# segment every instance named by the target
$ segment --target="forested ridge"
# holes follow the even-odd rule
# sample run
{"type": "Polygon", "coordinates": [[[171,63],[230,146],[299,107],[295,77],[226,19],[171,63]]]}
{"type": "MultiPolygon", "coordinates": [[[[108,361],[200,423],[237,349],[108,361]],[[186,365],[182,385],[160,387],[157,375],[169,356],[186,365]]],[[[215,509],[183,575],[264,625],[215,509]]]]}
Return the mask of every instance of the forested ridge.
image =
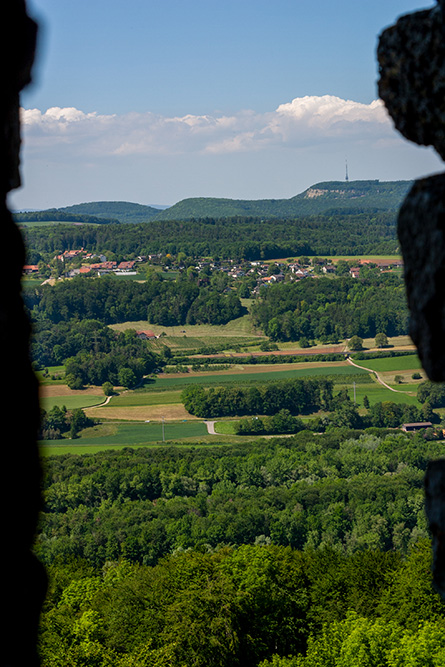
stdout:
{"type": "Polygon", "coordinates": [[[51,583],[41,628],[43,665],[95,665],[179,667],[186,665],[317,667],[369,665],[389,666],[441,665],[445,649],[443,604],[432,589],[430,570],[431,551],[423,505],[423,476],[428,461],[441,455],[443,444],[415,435],[395,434],[385,430],[357,431],[335,429],[323,435],[303,431],[293,438],[266,440],[244,445],[126,450],[85,456],[65,455],[46,460],[44,474],[45,502],[35,551],[48,568],[51,583]]]}
{"type": "Polygon", "coordinates": [[[236,215],[247,215],[274,218],[289,218],[325,214],[375,213],[388,210],[397,211],[411,184],[409,181],[382,182],[375,181],[356,181],[346,182],[334,181],[315,184],[302,193],[288,199],[239,200],[221,198],[201,197],[185,199],[157,214],[157,219],[163,220],[186,219],[209,216],[219,218],[236,215]]]}
{"type": "Polygon", "coordinates": [[[49,209],[42,211],[16,212],[15,217],[17,221],[59,220],[58,215],[70,215],[85,216],[86,223],[88,216],[111,219],[124,223],[146,222],[150,220],[184,220],[202,218],[227,218],[233,216],[249,217],[290,218],[327,214],[373,213],[387,211],[397,211],[406,193],[411,185],[410,181],[381,182],[375,181],[325,182],[316,184],[296,196],[286,199],[239,200],[224,198],[198,197],[185,199],[169,207],[156,208],[131,202],[115,201],[100,201],[77,204],[56,209],[49,209]]]}
{"type": "Polygon", "coordinates": [[[341,212],[328,215],[306,216],[297,219],[293,218],[275,219],[240,216],[221,218],[207,218],[187,220],[151,221],[145,224],[68,226],[59,224],[52,227],[29,227],[21,229],[27,245],[35,253],[56,253],[72,249],[83,248],[91,252],[111,251],[119,255],[146,255],[159,252],[175,254],[183,252],[192,257],[218,256],[222,258],[245,260],[270,259],[296,255],[377,254],[389,254],[397,252],[398,244],[396,236],[396,212],[356,213],[345,214],[341,212]]]}

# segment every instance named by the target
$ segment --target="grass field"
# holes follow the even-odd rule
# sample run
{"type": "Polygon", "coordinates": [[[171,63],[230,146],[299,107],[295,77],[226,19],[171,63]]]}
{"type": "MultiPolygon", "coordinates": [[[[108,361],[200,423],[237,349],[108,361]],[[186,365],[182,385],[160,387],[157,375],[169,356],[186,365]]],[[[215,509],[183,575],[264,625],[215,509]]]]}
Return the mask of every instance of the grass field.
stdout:
{"type": "Polygon", "coordinates": [[[40,401],[41,406],[45,411],[49,411],[56,405],[60,406],[64,405],[69,411],[78,408],[88,408],[98,404],[105,400],[105,396],[100,397],[89,395],[80,395],[76,396],[71,395],[65,396],[42,397],[40,401]]]}
{"type": "Polygon", "coordinates": [[[354,360],[356,364],[376,371],[377,372],[401,371],[412,370],[413,372],[421,370],[421,365],[417,354],[395,357],[388,357],[377,359],[354,360]]]}
{"type": "Polygon", "coordinates": [[[231,421],[219,421],[215,422],[215,432],[219,434],[231,435],[235,435],[235,430],[237,423],[238,425],[238,420],[233,420],[231,421]]]}
{"type": "Polygon", "coordinates": [[[130,391],[113,397],[107,407],[147,406],[168,405],[180,403],[181,390],[177,390],[175,391],[165,391],[161,393],[134,391],[130,391]]]}
{"type": "Polygon", "coordinates": [[[159,341],[153,341],[152,346],[154,351],[163,344],[167,345],[173,350],[195,350],[208,345],[224,345],[228,349],[245,344],[268,339],[262,333],[255,330],[252,324],[249,313],[232,321],[225,325],[199,325],[163,326],[150,323],[146,321],[135,321],[112,325],[111,328],[117,331],[128,329],[142,330],[147,329],[153,331],[156,335],[165,334],[159,341]]]}
{"type": "Polygon", "coordinates": [[[209,436],[205,423],[200,421],[163,424],[159,423],[141,424],[114,424],[87,430],[82,438],[73,440],[41,441],[41,450],[44,455],[68,453],[92,453],[108,448],[138,447],[168,444],[175,441],[179,441],[188,444],[193,444],[197,441],[206,443],[214,441],[214,436],[209,436]]]}
{"type": "MultiPolygon", "coordinates": [[[[355,393],[356,401],[360,407],[363,405],[364,396],[367,396],[369,401],[370,405],[374,405],[375,403],[387,401],[396,403],[398,404],[403,403],[420,406],[417,400],[415,390],[414,394],[410,393],[405,393],[393,392],[376,382],[372,382],[368,384],[357,384],[355,388],[355,393]]],[[[345,386],[352,401],[354,398],[354,387],[350,385],[345,386]]],[[[336,391],[344,387],[336,386],[336,391]]],[[[411,391],[411,387],[402,390],[411,391]]]]}

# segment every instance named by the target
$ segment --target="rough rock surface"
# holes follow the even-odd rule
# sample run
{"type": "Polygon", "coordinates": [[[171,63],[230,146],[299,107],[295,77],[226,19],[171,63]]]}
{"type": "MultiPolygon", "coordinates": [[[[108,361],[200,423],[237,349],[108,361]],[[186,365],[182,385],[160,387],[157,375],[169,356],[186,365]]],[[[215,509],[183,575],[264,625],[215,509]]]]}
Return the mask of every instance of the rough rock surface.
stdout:
{"type": "Polygon", "coordinates": [[[406,198],[399,212],[398,233],[404,259],[407,299],[410,312],[410,335],[417,348],[424,369],[431,381],[441,381],[445,379],[445,347],[444,343],[445,321],[445,174],[440,174],[416,181],[406,198]]]}
{"type": "Polygon", "coordinates": [[[0,338],[2,353],[2,386],[0,403],[2,430],[2,477],[0,487],[0,500],[2,511],[2,547],[0,553],[0,563],[3,617],[0,626],[0,667],[34,667],[39,665],[37,649],[37,634],[40,611],[45,593],[46,581],[44,570],[31,551],[40,507],[40,469],[37,445],[37,432],[39,416],[38,390],[29,355],[30,326],[25,314],[21,294],[21,280],[25,254],[21,236],[6,205],[6,193],[20,184],[20,138],[19,99],[20,91],[30,80],[36,40],[37,25],[27,14],[24,0],[3,0],[0,27],[1,73],[0,122],[0,224],[3,252],[3,281],[0,300],[0,338]]]}
{"type": "MultiPolygon", "coordinates": [[[[445,0],[439,4],[428,10],[424,10],[400,17],[396,23],[381,34],[377,51],[380,74],[378,85],[380,95],[397,129],[408,139],[420,145],[432,146],[445,159],[445,0]]],[[[425,372],[432,381],[445,381],[445,356],[439,344],[445,333],[445,296],[442,289],[445,257],[445,223],[444,218],[445,180],[441,174],[417,181],[407,196],[399,214],[398,233],[405,266],[405,278],[410,315],[410,333],[417,347],[425,372]]]]}
{"type": "Polygon", "coordinates": [[[408,139],[420,145],[433,146],[442,158],[445,159],[445,48],[443,16],[440,7],[434,8],[402,16],[395,25],[385,30],[380,37],[377,52],[380,75],[378,86],[379,94],[398,130],[408,139]]]}
{"type": "MultiPolygon", "coordinates": [[[[379,92],[397,129],[408,139],[420,145],[433,146],[441,157],[445,159],[445,0],[440,0],[435,7],[403,16],[381,34],[377,52],[380,71],[379,92]]],[[[445,174],[439,174],[416,181],[399,211],[398,234],[405,267],[405,282],[410,315],[410,332],[427,376],[433,381],[445,381],[445,174]]],[[[433,577],[436,588],[445,599],[445,460],[431,462],[425,477],[426,510],[433,541],[433,577]]]]}

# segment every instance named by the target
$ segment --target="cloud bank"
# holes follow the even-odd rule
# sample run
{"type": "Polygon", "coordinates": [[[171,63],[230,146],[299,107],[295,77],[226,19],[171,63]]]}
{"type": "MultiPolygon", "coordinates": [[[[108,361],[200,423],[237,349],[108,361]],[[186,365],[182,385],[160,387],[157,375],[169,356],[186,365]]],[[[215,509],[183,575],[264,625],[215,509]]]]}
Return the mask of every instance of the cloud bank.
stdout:
{"type": "Polygon", "coordinates": [[[273,148],[294,148],[346,141],[365,141],[380,142],[390,140],[393,135],[392,125],[381,100],[364,104],[329,95],[301,97],[280,105],[274,111],[261,114],[251,111],[241,111],[233,115],[187,115],[180,117],[166,117],[149,112],[120,115],[102,115],[95,112],[86,113],[78,109],[53,107],[43,112],[37,109],[21,109],[24,142],[28,156],[56,158],[58,154],[64,158],[73,157],[90,159],[117,156],[168,156],[192,154],[199,155],[212,155],[262,151],[273,148]]]}

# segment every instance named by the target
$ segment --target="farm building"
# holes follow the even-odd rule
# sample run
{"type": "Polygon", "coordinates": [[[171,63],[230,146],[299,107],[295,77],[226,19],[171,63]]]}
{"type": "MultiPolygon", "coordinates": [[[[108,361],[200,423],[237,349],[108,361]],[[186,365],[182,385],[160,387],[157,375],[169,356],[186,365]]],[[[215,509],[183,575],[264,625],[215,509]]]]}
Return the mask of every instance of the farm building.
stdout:
{"type": "Polygon", "coordinates": [[[142,331],[137,331],[136,333],[138,337],[139,338],[145,340],[154,339],[158,338],[154,332],[145,330],[140,330],[142,331]]]}
{"type": "Polygon", "coordinates": [[[410,432],[428,428],[432,427],[434,425],[430,422],[420,422],[416,423],[406,423],[401,426],[402,430],[408,432],[410,432]]]}

